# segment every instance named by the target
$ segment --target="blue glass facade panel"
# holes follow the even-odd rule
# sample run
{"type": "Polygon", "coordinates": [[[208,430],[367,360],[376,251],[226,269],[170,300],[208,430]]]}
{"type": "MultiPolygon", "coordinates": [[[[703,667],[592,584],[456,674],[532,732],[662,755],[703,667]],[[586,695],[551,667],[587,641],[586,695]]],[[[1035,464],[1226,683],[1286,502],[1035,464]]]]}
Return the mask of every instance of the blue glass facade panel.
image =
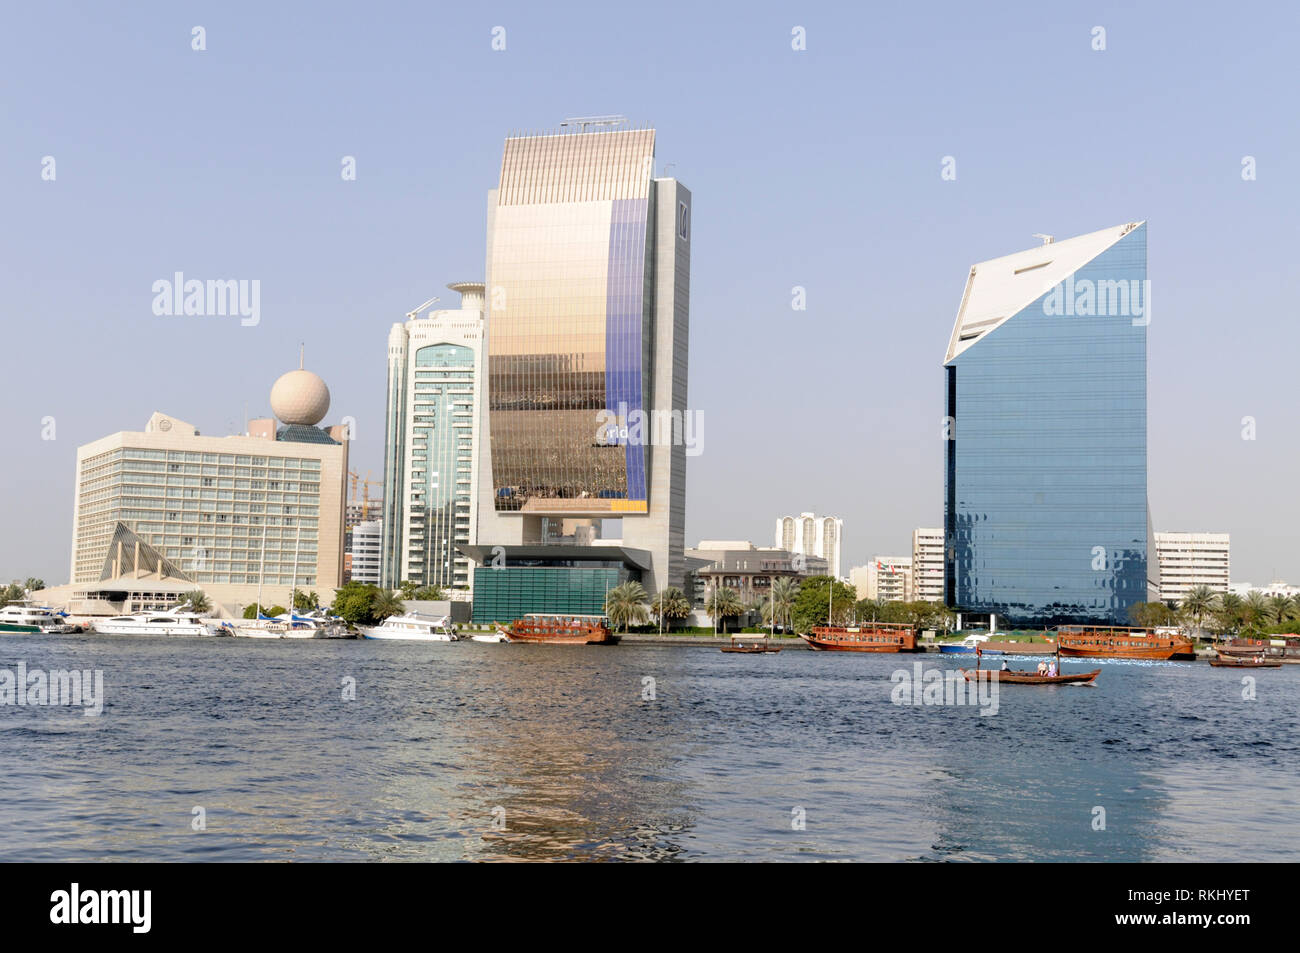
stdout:
{"type": "MultiPolygon", "coordinates": [[[[606,300],[606,406],[614,414],[643,410],[643,298],[646,230],[648,203],[646,199],[622,199],[612,201],[606,300]]],[[[626,442],[627,499],[647,500],[646,479],[643,442],[626,442]]]]}
{"type": "Polygon", "coordinates": [[[968,611],[995,612],[1016,624],[1041,625],[1083,621],[1130,625],[1129,608],[1147,597],[1146,337],[1146,227],[1142,224],[1074,273],[1058,298],[1041,297],[952,359],[947,366],[947,413],[953,420],[945,473],[946,597],[949,604],[968,611]],[[1066,296],[1078,305],[1073,314],[1052,313],[1066,296]],[[1122,308],[1116,283],[1121,281],[1130,301],[1122,308]]]}

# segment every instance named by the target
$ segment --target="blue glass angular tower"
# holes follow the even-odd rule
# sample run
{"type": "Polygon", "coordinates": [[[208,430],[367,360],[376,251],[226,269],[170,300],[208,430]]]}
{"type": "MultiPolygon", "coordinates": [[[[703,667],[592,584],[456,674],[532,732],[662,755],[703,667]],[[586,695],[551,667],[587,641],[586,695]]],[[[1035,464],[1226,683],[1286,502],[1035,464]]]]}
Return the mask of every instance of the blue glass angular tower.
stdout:
{"type": "Polygon", "coordinates": [[[1146,405],[1146,331],[1150,316],[1145,223],[1130,223],[974,265],[970,271],[946,357],[945,602],[964,611],[996,613],[1013,625],[1032,626],[1077,622],[1130,624],[1129,607],[1148,599],[1150,537],[1147,490],[1146,405]]]}

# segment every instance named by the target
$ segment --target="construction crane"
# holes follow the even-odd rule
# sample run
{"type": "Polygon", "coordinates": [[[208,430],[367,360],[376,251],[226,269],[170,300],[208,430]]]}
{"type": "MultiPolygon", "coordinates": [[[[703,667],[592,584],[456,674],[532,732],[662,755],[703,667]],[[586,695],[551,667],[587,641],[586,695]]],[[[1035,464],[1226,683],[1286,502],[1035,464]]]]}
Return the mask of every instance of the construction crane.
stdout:
{"type": "Polygon", "coordinates": [[[408,320],[414,320],[419,314],[433,304],[440,300],[439,296],[435,296],[405,314],[408,320]]]}
{"type": "Polygon", "coordinates": [[[358,483],[363,484],[362,505],[362,521],[369,521],[369,510],[370,502],[369,489],[371,485],[380,485],[380,481],[372,479],[372,474],[368,471],[364,482],[357,471],[350,470],[349,475],[351,479],[351,501],[356,502],[358,483]]]}

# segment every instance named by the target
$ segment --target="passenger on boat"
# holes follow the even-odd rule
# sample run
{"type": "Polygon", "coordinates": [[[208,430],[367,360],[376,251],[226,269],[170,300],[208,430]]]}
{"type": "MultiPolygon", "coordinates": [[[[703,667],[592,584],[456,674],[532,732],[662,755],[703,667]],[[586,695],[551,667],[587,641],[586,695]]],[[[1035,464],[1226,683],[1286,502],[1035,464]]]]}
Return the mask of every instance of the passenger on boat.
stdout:
{"type": "Polygon", "coordinates": [[[1007,661],[1004,657],[1001,662],[1000,671],[1010,671],[1009,666],[1007,661]]]}
{"type": "Polygon", "coordinates": [[[1040,660],[1037,666],[1036,672],[1039,676],[1047,674],[1047,663],[1040,660]]]}
{"type": "Polygon", "coordinates": [[[1055,677],[1057,674],[1057,670],[1055,661],[1053,661],[1047,665],[1047,675],[1050,677],[1055,677]]]}

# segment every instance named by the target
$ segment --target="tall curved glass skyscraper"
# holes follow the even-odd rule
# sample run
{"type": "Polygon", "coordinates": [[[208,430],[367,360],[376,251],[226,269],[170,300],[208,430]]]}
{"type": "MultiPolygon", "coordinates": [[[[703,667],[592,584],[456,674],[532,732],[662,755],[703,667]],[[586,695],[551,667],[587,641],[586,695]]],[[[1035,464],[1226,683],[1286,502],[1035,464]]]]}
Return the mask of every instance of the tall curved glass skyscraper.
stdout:
{"type": "Polygon", "coordinates": [[[558,538],[557,526],[620,519],[622,540],[644,567],[641,578],[651,593],[668,584],[683,585],[685,449],[680,428],[686,413],[690,192],[671,178],[655,178],[655,130],[618,128],[511,137],[505,141],[499,181],[488,202],[486,411],[479,495],[479,542],[485,546],[545,545],[558,538]]]}
{"type": "Polygon", "coordinates": [[[1148,598],[1150,539],[1147,490],[1146,329],[1150,319],[1145,223],[1130,223],[977,264],[971,268],[946,356],[945,600],[966,611],[997,613],[1013,624],[1048,625],[1069,622],[1131,623],[1129,607],[1148,598]]]}

